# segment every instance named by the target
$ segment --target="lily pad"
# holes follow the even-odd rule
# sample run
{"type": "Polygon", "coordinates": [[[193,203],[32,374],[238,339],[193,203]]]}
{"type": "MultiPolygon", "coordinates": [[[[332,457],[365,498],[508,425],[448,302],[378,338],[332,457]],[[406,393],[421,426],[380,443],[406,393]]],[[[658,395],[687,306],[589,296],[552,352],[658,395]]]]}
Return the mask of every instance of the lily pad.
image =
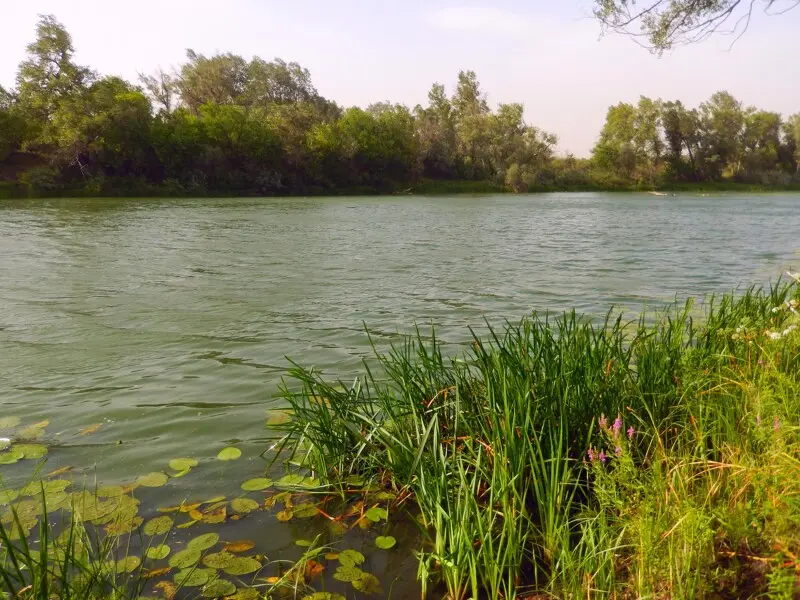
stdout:
{"type": "Polygon", "coordinates": [[[271,479],[265,478],[255,478],[246,481],[241,484],[241,489],[245,491],[260,491],[269,488],[273,483],[271,479]]]}
{"type": "Polygon", "coordinates": [[[164,544],[153,546],[147,549],[146,554],[147,558],[154,560],[160,560],[164,559],[169,555],[171,551],[170,547],[164,544]]]}
{"type": "Polygon", "coordinates": [[[0,505],[5,505],[11,503],[19,497],[19,492],[15,490],[11,489],[0,490],[0,505]]]}
{"type": "Polygon", "coordinates": [[[369,573],[364,573],[361,577],[356,580],[352,581],[352,584],[355,589],[365,594],[371,595],[380,592],[380,582],[377,577],[369,573]]]}
{"type": "Polygon", "coordinates": [[[206,585],[209,581],[216,576],[216,572],[211,569],[194,568],[196,569],[185,569],[180,571],[174,575],[174,583],[182,587],[198,587],[206,585]]]}
{"type": "Polygon", "coordinates": [[[260,562],[254,558],[250,557],[234,557],[233,561],[228,566],[224,568],[224,572],[230,575],[239,576],[250,574],[259,570],[262,566],[260,562]]]}
{"type": "Polygon", "coordinates": [[[279,521],[283,522],[287,522],[291,520],[294,515],[292,509],[285,509],[276,513],[276,517],[279,521]]]}
{"type": "Polygon", "coordinates": [[[189,547],[171,556],[169,563],[170,567],[185,569],[193,566],[198,563],[201,557],[201,550],[196,548],[189,547]]]}
{"type": "Polygon", "coordinates": [[[305,479],[304,475],[296,474],[290,474],[284,476],[277,481],[277,485],[281,486],[290,487],[295,487],[300,486],[304,483],[305,479]]]}
{"type": "Polygon", "coordinates": [[[225,551],[206,555],[202,561],[205,566],[214,569],[223,569],[229,566],[236,558],[235,554],[225,551]]]}
{"type": "Polygon", "coordinates": [[[47,455],[47,449],[44,445],[36,444],[22,444],[12,447],[18,453],[22,453],[24,459],[40,459],[47,455]]]}
{"type": "Polygon", "coordinates": [[[380,521],[388,518],[388,510],[378,507],[373,507],[366,511],[365,517],[369,520],[376,523],[380,521]]]}
{"type": "Polygon", "coordinates": [[[38,440],[43,437],[45,432],[43,427],[31,426],[20,431],[18,435],[19,439],[27,441],[34,441],[38,440]]]}
{"type": "Polygon", "coordinates": [[[259,590],[255,588],[239,588],[236,593],[227,597],[227,600],[259,600],[261,597],[259,590]]]}
{"type": "Polygon", "coordinates": [[[375,545],[380,549],[386,550],[390,549],[396,545],[396,539],[391,536],[378,536],[375,541],[375,545]]]}
{"type": "Polygon", "coordinates": [[[241,540],[228,543],[224,546],[224,550],[231,552],[244,552],[253,549],[255,546],[255,542],[248,540],[241,540]]]}
{"type": "Polygon", "coordinates": [[[169,467],[175,471],[185,471],[192,468],[197,466],[199,464],[197,460],[190,458],[178,458],[176,459],[172,459],[169,463],[169,467]]]}
{"type": "Polygon", "coordinates": [[[174,525],[174,521],[168,516],[161,516],[152,519],[146,523],[143,529],[144,533],[149,536],[163,535],[170,531],[174,525]]]}
{"type": "Polygon", "coordinates": [[[170,473],[169,477],[175,478],[179,478],[183,477],[188,474],[193,470],[191,469],[187,469],[174,473],[170,473]]]}
{"type": "Polygon", "coordinates": [[[352,582],[361,578],[365,573],[360,568],[353,566],[339,566],[336,570],[333,576],[334,579],[345,582],[352,582]]]}
{"type": "Polygon", "coordinates": [[[218,579],[204,586],[202,591],[202,595],[207,598],[216,598],[228,596],[234,594],[236,591],[236,587],[232,582],[222,579],[218,579]]]}
{"type": "Polygon", "coordinates": [[[127,573],[131,573],[137,569],[140,566],[141,562],[140,558],[136,556],[130,556],[118,561],[116,564],[116,572],[119,574],[127,573]]]}
{"type": "Polygon", "coordinates": [[[168,481],[168,476],[162,472],[154,472],[141,476],[136,480],[137,484],[143,487],[152,487],[152,488],[164,486],[168,481]]]}
{"type": "Polygon", "coordinates": [[[118,497],[124,495],[124,489],[120,486],[103,486],[105,487],[97,488],[96,495],[101,498],[113,498],[118,497]]]}
{"type": "Polygon", "coordinates": [[[292,509],[295,517],[300,518],[310,518],[316,516],[319,512],[318,508],[314,505],[309,503],[305,503],[296,506],[292,509]]]}
{"type": "Polygon", "coordinates": [[[207,533],[197,537],[188,542],[187,549],[197,550],[199,552],[206,550],[214,546],[220,539],[218,533],[207,533]]]}
{"type": "Polygon", "coordinates": [[[257,501],[247,498],[236,498],[231,501],[231,506],[233,510],[239,513],[246,514],[253,511],[258,509],[260,505],[257,501]]]}
{"type": "Polygon", "coordinates": [[[358,551],[350,549],[346,549],[339,553],[338,560],[341,566],[354,566],[362,564],[365,560],[365,556],[358,551]]]}
{"type": "Polygon", "coordinates": [[[72,482],[65,480],[52,480],[45,483],[44,487],[45,489],[45,493],[61,492],[65,490],[72,485],[72,482]]]}
{"type": "Polygon", "coordinates": [[[346,600],[345,596],[337,593],[325,592],[316,592],[301,599],[304,600],[346,600]]]}
{"type": "Polygon", "coordinates": [[[13,464],[24,458],[24,454],[16,450],[16,448],[12,448],[9,452],[0,452],[0,465],[4,465],[13,464]]]}
{"type": "Polygon", "coordinates": [[[226,461],[235,460],[241,457],[242,452],[238,448],[232,447],[226,447],[218,453],[217,457],[219,460],[226,461]]]}
{"type": "Polygon", "coordinates": [[[13,416],[9,416],[0,418],[0,429],[4,430],[5,429],[10,429],[15,427],[19,425],[21,421],[19,417],[13,416]]]}

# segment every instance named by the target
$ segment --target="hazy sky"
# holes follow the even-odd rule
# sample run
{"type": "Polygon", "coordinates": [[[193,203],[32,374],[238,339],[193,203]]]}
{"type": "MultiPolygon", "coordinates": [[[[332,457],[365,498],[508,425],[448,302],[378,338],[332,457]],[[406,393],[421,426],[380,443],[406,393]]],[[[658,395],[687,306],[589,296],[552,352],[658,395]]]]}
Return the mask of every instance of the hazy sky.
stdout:
{"type": "Polygon", "coordinates": [[[743,102],[787,114],[800,112],[800,83],[797,77],[800,54],[800,9],[772,18],[757,12],[748,32],[730,51],[731,37],[720,37],[656,58],[627,38],[616,36],[600,37],[598,24],[589,18],[592,0],[226,0],[138,0],[129,3],[118,0],[0,0],[0,85],[12,85],[25,45],[32,40],[38,13],[53,13],[67,28],[75,41],[77,60],[105,74],[116,74],[134,80],[137,72],[176,66],[182,61],[187,47],[208,54],[220,51],[297,61],[310,70],[319,92],[343,105],[363,105],[387,99],[411,105],[425,102],[431,82],[442,82],[451,91],[459,69],[474,69],[491,103],[523,101],[528,121],[559,135],[559,150],[587,155],[602,125],[608,105],[621,101],[635,102],[640,95],[681,100],[693,106],[708,98],[716,90],[727,89],[743,102]]]}

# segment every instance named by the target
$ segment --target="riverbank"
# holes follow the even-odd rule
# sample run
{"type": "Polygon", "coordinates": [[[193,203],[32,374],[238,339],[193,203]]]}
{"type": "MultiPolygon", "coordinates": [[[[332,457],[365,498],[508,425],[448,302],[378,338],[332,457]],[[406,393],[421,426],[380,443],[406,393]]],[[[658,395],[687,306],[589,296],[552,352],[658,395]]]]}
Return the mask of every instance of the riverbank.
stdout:
{"type": "Polygon", "coordinates": [[[524,192],[516,192],[498,183],[487,181],[425,179],[415,183],[403,183],[379,188],[365,187],[354,188],[285,190],[279,194],[264,194],[257,191],[243,192],[192,190],[162,185],[128,183],[117,186],[111,185],[84,187],[61,187],[45,190],[37,190],[18,184],[0,181],[0,200],[45,198],[105,198],[126,197],[139,198],[244,197],[257,197],[362,196],[379,195],[390,196],[423,195],[429,196],[506,194],[529,193],[535,194],[565,192],[571,193],[602,192],[638,193],[651,191],[688,194],[712,194],[733,192],[752,193],[800,192],[800,183],[781,185],[764,185],[731,181],[709,182],[673,182],[650,186],[615,184],[555,184],[534,186],[524,192]]]}
{"type": "Polygon", "coordinates": [[[446,358],[437,342],[418,338],[380,358],[382,368],[366,373],[345,390],[310,371],[297,368],[291,374],[303,392],[285,391],[293,418],[282,426],[287,443],[313,472],[337,488],[356,477],[401,495],[405,509],[418,510],[426,541],[418,556],[422,585],[450,599],[540,597],[697,598],[794,597],[800,590],[800,482],[800,341],[797,285],[724,297],[708,304],[701,325],[690,317],[690,305],[668,311],[652,326],[610,319],[600,326],[581,321],[574,313],[552,320],[533,318],[474,341],[472,351],[455,359],[446,358]]]}

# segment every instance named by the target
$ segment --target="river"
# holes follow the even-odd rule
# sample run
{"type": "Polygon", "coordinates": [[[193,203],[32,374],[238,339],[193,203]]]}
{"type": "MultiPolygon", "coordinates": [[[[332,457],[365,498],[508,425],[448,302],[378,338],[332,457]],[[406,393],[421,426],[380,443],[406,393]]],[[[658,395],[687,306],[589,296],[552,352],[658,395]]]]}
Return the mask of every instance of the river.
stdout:
{"type": "MultiPolygon", "coordinates": [[[[289,358],[347,379],[370,352],[364,323],[382,345],[419,325],[435,324],[442,339],[455,343],[468,339],[468,327],[517,319],[533,311],[572,309],[596,316],[616,305],[638,313],[643,307],[774,279],[785,269],[800,266],[800,194],[655,197],[650,195],[582,193],[514,196],[246,199],[191,199],[36,200],[0,202],[0,396],[3,416],[16,414],[26,422],[50,420],[46,438],[51,464],[75,466],[76,472],[108,483],[163,469],[171,458],[189,456],[210,463],[203,476],[182,478],[180,494],[216,493],[264,470],[260,454],[267,445],[266,417],[289,358]],[[234,444],[245,454],[235,467],[212,462],[220,448],[234,444]],[[94,424],[103,424],[86,436],[79,432],[94,424]]],[[[277,534],[275,520],[262,525],[273,546],[291,544],[292,534],[277,534]]]]}

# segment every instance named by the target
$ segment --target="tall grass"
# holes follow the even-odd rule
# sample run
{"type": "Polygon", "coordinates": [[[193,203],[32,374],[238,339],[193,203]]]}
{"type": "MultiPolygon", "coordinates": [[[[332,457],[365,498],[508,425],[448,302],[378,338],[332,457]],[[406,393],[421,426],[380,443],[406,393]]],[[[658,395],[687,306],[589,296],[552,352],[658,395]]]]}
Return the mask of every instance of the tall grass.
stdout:
{"type": "Polygon", "coordinates": [[[624,321],[620,315],[594,324],[571,312],[555,319],[533,316],[474,340],[468,351],[448,358],[436,337],[419,334],[378,357],[378,365],[349,385],[328,381],[312,370],[294,367],[282,391],[294,415],[283,427],[281,448],[333,483],[355,474],[410,492],[423,518],[428,540],[418,555],[424,588],[440,583],[450,600],[472,597],[505,598],[542,593],[558,596],[695,598],[738,589],[741,573],[755,572],[755,591],[790,587],[779,574],[775,543],[784,544],[786,553],[800,552],[800,533],[790,533],[792,518],[800,525],[800,493],[793,468],[800,463],[800,343],[795,332],[785,330],[797,314],[790,302],[798,296],[797,285],[781,283],[767,290],[755,289],[708,299],[697,323],[691,303],[670,308],[652,320],[624,321]],[[776,519],[776,505],[787,509],[776,519]]]}

